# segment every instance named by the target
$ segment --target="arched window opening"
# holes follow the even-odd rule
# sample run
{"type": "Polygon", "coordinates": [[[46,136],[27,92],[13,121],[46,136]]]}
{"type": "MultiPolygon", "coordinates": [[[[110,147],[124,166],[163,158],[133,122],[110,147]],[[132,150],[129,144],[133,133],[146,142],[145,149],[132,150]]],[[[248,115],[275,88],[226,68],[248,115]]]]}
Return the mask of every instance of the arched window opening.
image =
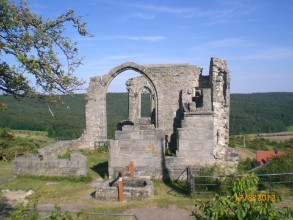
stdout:
{"type": "Polygon", "coordinates": [[[141,114],[140,112],[141,117],[151,117],[152,107],[152,95],[150,91],[147,87],[144,87],[141,93],[141,114]]]}
{"type": "Polygon", "coordinates": [[[142,76],[141,74],[134,71],[133,71],[128,70],[121,73],[114,78],[111,82],[108,88],[106,96],[106,103],[107,125],[107,138],[109,139],[113,139],[114,137],[116,128],[118,123],[124,120],[127,120],[128,118],[129,107],[128,102],[128,92],[126,88],[126,81],[131,78],[135,77],[142,76]]]}

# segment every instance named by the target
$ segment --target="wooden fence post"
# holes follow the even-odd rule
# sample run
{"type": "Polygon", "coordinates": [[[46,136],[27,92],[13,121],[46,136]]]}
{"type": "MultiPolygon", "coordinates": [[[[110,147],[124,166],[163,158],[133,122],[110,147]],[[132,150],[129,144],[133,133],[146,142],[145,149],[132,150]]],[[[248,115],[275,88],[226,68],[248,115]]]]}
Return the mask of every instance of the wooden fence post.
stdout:
{"type": "Polygon", "coordinates": [[[134,177],[134,165],[132,160],[129,165],[130,173],[130,177],[134,177]]]}
{"type": "Polygon", "coordinates": [[[119,177],[118,184],[118,198],[119,202],[123,202],[123,184],[122,177],[119,177]]]}
{"type": "Polygon", "coordinates": [[[196,191],[195,188],[195,179],[193,175],[192,174],[191,168],[189,167],[187,167],[187,175],[188,181],[190,185],[192,195],[193,193],[194,195],[196,191]]]}

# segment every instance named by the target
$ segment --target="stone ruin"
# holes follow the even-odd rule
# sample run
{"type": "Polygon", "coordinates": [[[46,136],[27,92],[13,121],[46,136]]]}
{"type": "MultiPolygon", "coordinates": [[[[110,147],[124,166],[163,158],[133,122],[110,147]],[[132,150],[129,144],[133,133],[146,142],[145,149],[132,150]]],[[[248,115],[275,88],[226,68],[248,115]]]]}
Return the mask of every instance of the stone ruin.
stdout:
{"type": "Polygon", "coordinates": [[[195,65],[185,64],[141,65],[131,62],[124,63],[112,69],[108,74],[91,78],[87,93],[86,116],[86,130],[80,139],[79,148],[94,149],[104,143],[109,142],[109,165],[108,169],[110,177],[116,177],[120,169],[130,162],[134,161],[136,176],[145,176],[153,178],[175,178],[188,167],[195,171],[204,166],[216,165],[223,171],[230,173],[234,171],[238,163],[238,152],[234,149],[228,147],[229,135],[230,84],[230,76],[225,59],[211,58],[209,76],[202,75],[202,68],[195,65]],[[110,83],[117,75],[127,70],[131,70],[141,73],[141,77],[132,78],[126,82],[129,98],[129,114],[128,119],[118,124],[114,140],[107,140],[106,92],[110,83]],[[141,94],[145,90],[149,91],[151,99],[151,110],[149,118],[142,118],[140,114],[141,104],[141,94]],[[174,156],[166,156],[166,151],[173,152],[174,156]]]}
{"type": "Polygon", "coordinates": [[[12,172],[16,175],[22,175],[45,176],[66,176],[70,177],[75,176],[86,176],[86,157],[80,152],[73,149],[78,149],[74,141],[60,141],[55,143],[48,145],[46,147],[39,149],[37,154],[32,154],[26,157],[22,156],[20,157],[16,157],[13,162],[13,168],[12,172]],[[57,157],[61,155],[71,151],[69,159],[61,159],[57,157]]]}
{"type": "Polygon", "coordinates": [[[225,59],[211,58],[209,76],[202,75],[202,68],[195,65],[185,64],[141,65],[131,62],[124,63],[112,69],[108,74],[91,78],[87,93],[87,102],[85,110],[86,118],[86,128],[81,138],[67,143],[56,143],[38,151],[41,157],[16,158],[14,162],[14,174],[20,174],[41,175],[45,174],[70,176],[79,175],[86,175],[86,158],[76,151],[70,160],[57,159],[58,155],[73,149],[82,149],[93,150],[103,144],[109,143],[109,163],[108,167],[109,177],[116,177],[120,169],[133,161],[135,166],[135,176],[155,178],[176,178],[188,167],[195,172],[201,167],[217,165],[219,169],[227,173],[235,172],[238,162],[238,152],[234,149],[228,147],[229,135],[230,82],[230,76],[225,59]],[[130,79],[126,82],[129,98],[129,114],[128,119],[118,124],[114,140],[107,140],[106,93],[109,85],[116,76],[127,70],[134,70],[143,76],[130,79]],[[150,118],[141,118],[141,93],[147,90],[150,94],[150,118]],[[167,156],[166,152],[172,152],[173,156],[167,156]]]}

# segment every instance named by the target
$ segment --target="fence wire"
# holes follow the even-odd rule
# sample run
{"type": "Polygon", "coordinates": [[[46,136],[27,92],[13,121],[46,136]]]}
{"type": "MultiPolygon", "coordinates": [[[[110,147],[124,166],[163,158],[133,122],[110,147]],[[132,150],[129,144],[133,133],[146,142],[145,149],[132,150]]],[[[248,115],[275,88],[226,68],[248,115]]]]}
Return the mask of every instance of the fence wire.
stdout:
{"type": "MultiPolygon", "coordinates": [[[[231,183],[231,181],[226,181],[224,182],[221,180],[229,178],[233,179],[237,178],[242,177],[242,175],[226,176],[193,176],[190,170],[191,169],[187,169],[188,175],[188,180],[190,184],[191,190],[192,193],[196,193],[200,194],[205,193],[219,193],[223,188],[231,183]]],[[[259,190],[278,191],[293,191],[293,172],[288,173],[283,173],[261,174],[255,174],[259,179],[258,186],[259,190]]]]}

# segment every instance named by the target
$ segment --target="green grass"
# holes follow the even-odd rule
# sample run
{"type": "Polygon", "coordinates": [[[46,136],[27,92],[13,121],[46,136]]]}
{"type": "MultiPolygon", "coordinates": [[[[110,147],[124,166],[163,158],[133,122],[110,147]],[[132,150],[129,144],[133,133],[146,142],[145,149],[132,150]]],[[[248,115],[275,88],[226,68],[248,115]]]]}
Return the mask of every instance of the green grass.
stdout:
{"type": "MultiPolygon", "coordinates": [[[[196,199],[203,199],[205,200],[211,198],[211,195],[199,195],[191,196],[189,193],[189,189],[188,185],[185,181],[173,182],[164,182],[161,180],[154,180],[155,193],[154,197],[146,199],[123,202],[121,203],[117,201],[103,201],[91,198],[90,194],[95,191],[96,183],[93,183],[98,179],[108,179],[107,166],[108,155],[106,152],[102,153],[97,150],[93,152],[83,152],[87,157],[87,172],[89,177],[92,178],[93,182],[80,181],[74,181],[70,178],[48,177],[50,178],[22,176],[14,177],[11,172],[12,166],[12,162],[6,162],[0,161],[1,170],[0,175],[0,189],[25,190],[31,189],[40,193],[41,197],[39,200],[39,204],[67,204],[78,205],[84,209],[81,211],[106,212],[123,212],[132,209],[148,207],[154,207],[167,208],[173,205],[191,212],[194,208],[193,201],[196,199]]],[[[293,203],[284,197],[285,204],[293,205],[291,204],[293,203]]],[[[112,217],[102,216],[97,219],[113,219],[112,217]]],[[[88,219],[95,219],[93,216],[88,219]]]]}
{"type": "Polygon", "coordinates": [[[71,154],[72,153],[68,151],[63,154],[61,155],[58,155],[58,159],[70,159],[71,154]]]}
{"type": "Polygon", "coordinates": [[[48,143],[52,143],[55,142],[55,138],[48,137],[48,132],[44,131],[40,131],[22,130],[17,130],[9,129],[9,133],[10,133],[18,139],[26,141],[30,141],[32,140],[42,142],[44,143],[44,146],[48,144],[48,143]]]}
{"type": "MultiPolygon", "coordinates": [[[[159,180],[154,180],[155,190],[155,196],[152,198],[134,201],[129,201],[121,203],[114,201],[101,201],[90,198],[90,194],[95,190],[95,184],[84,181],[74,181],[67,178],[51,177],[37,177],[23,176],[13,177],[11,172],[12,168],[12,162],[6,162],[0,161],[1,170],[0,174],[0,178],[7,178],[10,180],[1,182],[1,189],[22,190],[27,190],[31,189],[41,193],[40,204],[44,203],[61,204],[81,204],[87,207],[87,211],[112,212],[121,212],[131,208],[139,208],[149,206],[167,207],[174,204],[181,208],[188,208],[192,207],[193,198],[188,195],[188,188],[185,182],[168,183],[166,184],[159,180]]],[[[108,174],[107,170],[108,166],[108,154],[95,151],[93,152],[84,152],[87,156],[87,168],[88,176],[92,178],[95,182],[98,178],[108,179],[108,174]]]]}
{"type": "Polygon", "coordinates": [[[108,179],[108,153],[106,152],[102,152],[101,154],[99,150],[97,150],[93,152],[83,152],[87,157],[87,171],[88,175],[95,179],[99,178],[108,179]]]}
{"type": "MultiPolygon", "coordinates": [[[[4,161],[0,161],[1,172],[0,173],[0,178],[3,177],[11,177],[12,175],[12,168],[11,164],[12,166],[11,162],[4,161]]],[[[2,187],[1,183],[0,186],[1,187],[2,187]]]]}
{"type": "Polygon", "coordinates": [[[38,136],[47,136],[48,134],[48,132],[44,131],[40,131],[24,130],[16,130],[12,129],[11,131],[17,134],[24,134],[38,136]]]}

